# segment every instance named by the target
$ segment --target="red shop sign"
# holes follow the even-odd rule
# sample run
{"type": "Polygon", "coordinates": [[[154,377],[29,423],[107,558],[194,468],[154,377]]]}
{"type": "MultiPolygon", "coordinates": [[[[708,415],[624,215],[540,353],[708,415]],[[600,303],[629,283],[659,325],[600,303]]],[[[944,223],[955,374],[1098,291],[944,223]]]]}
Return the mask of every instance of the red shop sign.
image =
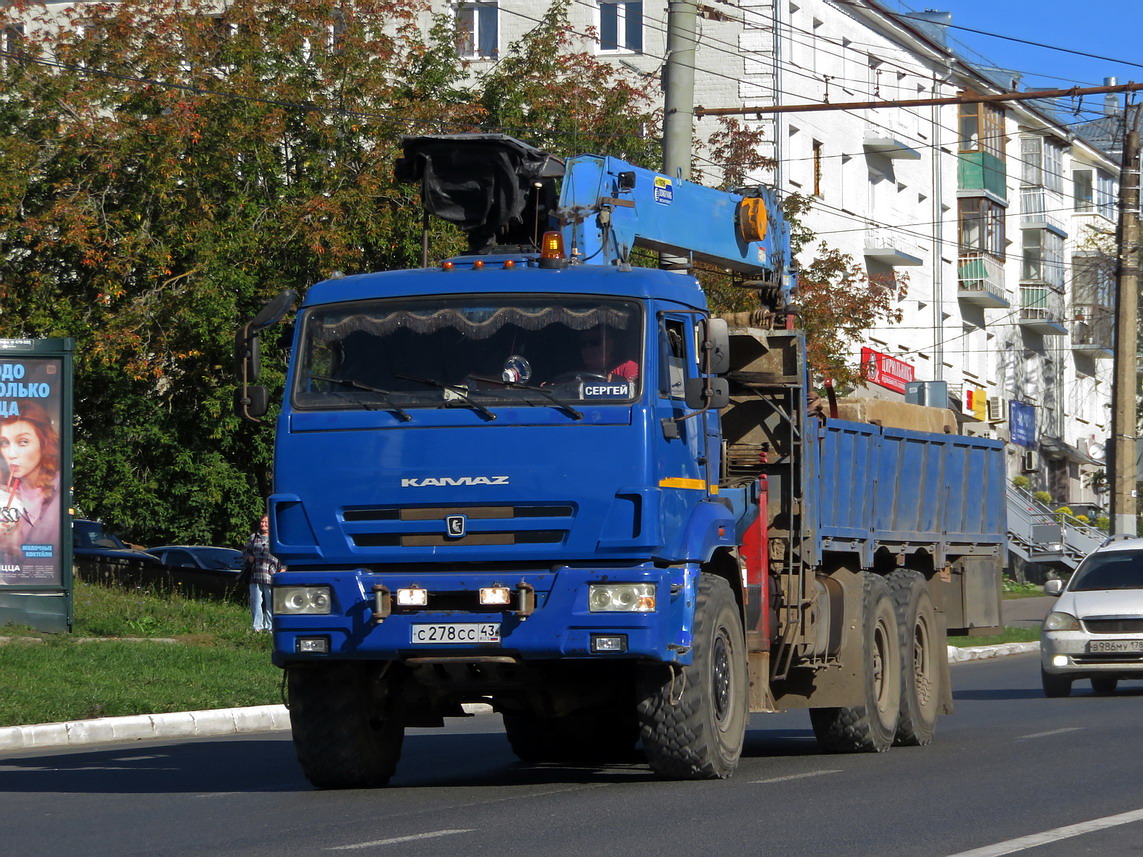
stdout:
{"type": "Polygon", "coordinates": [[[863,347],[861,351],[861,359],[864,376],[869,382],[903,394],[906,389],[906,383],[914,380],[915,373],[912,365],[900,359],[863,347]]]}

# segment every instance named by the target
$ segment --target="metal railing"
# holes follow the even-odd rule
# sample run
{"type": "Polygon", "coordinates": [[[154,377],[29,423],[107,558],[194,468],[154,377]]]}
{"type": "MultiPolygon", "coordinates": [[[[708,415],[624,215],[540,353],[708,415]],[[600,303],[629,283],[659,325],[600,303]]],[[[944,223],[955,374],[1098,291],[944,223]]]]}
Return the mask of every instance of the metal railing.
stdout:
{"type": "Polygon", "coordinates": [[[1059,514],[1036,499],[1027,490],[1007,485],[1009,549],[1028,562],[1060,564],[1073,571],[1085,556],[1098,547],[1108,536],[1103,530],[1085,524],[1072,516],[1059,514]]]}

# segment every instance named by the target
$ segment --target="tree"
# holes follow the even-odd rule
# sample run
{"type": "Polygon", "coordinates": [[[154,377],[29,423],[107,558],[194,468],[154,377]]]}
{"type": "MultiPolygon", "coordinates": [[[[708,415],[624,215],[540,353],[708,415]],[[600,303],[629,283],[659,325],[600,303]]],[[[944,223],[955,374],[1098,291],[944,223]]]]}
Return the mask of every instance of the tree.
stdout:
{"type": "MultiPolygon", "coordinates": [[[[74,505],[146,543],[177,541],[237,544],[247,535],[268,494],[272,420],[255,427],[231,415],[233,330],[280,290],[304,288],[338,270],[349,272],[419,265],[421,216],[415,188],[394,183],[392,168],[403,134],[494,128],[565,149],[578,137],[614,154],[645,153],[654,146],[635,130],[657,126],[647,93],[582,53],[554,60],[530,42],[512,47],[499,67],[473,87],[455,57],[451,20],[431,17],[421,0],[240,0],[223,6],[204,0],[138,0],[82,4],[69,12],[69,27],[48,27],[46,8],[19,0],[0,9],[0,24],[28,24],[19,57],[4,61],[0,109],[0,337],[68,336],[77,339],[74,505]]],[[[441,223],[433,226],[434,250],[445,256],[464,246],[457,232],[441,223]]],[[[283,364],[268,335],[263,380],[280,392],[283,364]]],[[[566,21],[553,12],[533,41],[552,45],[567,37],[566,21]]]]}

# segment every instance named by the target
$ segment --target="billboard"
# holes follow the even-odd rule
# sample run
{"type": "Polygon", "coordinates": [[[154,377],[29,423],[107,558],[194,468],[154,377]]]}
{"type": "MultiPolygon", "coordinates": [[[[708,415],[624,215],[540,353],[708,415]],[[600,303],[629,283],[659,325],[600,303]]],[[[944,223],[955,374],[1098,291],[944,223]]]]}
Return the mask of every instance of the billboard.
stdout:
{"type": "Polygon", "coordinates": [[[63,357],[44,357],[29,355],[8,355],[0,342],[0,586],[63,586],[63,538],[64,441],[64,384],[63,357]]]}

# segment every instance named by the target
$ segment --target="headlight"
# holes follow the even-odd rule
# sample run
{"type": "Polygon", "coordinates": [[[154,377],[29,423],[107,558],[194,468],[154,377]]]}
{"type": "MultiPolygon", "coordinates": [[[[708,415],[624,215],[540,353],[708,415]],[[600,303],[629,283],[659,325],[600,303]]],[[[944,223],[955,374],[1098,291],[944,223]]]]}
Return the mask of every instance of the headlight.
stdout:
{"type": "Polygon", "coordinates": [[[1080,630],[1080,625],[1078,619],[1070,614],[1062,612],[1050,612],[1044,620],[1042,627],[1044,631],[1076,631],[1080,630]]]}
{"type": "Polygon", "coordinates": [[[284,615],[297,614],[329,614],[331,607],[331,595],[329,586],[282,586],[273,588],[273,613],[284,615]]]}
{"type": "Polygon", "coordinates": [[[621,583],[617,584],[589,584],[589,608],[591,612],[653,612],[655,608],[655,585],[651,583],[621,583]]]}

